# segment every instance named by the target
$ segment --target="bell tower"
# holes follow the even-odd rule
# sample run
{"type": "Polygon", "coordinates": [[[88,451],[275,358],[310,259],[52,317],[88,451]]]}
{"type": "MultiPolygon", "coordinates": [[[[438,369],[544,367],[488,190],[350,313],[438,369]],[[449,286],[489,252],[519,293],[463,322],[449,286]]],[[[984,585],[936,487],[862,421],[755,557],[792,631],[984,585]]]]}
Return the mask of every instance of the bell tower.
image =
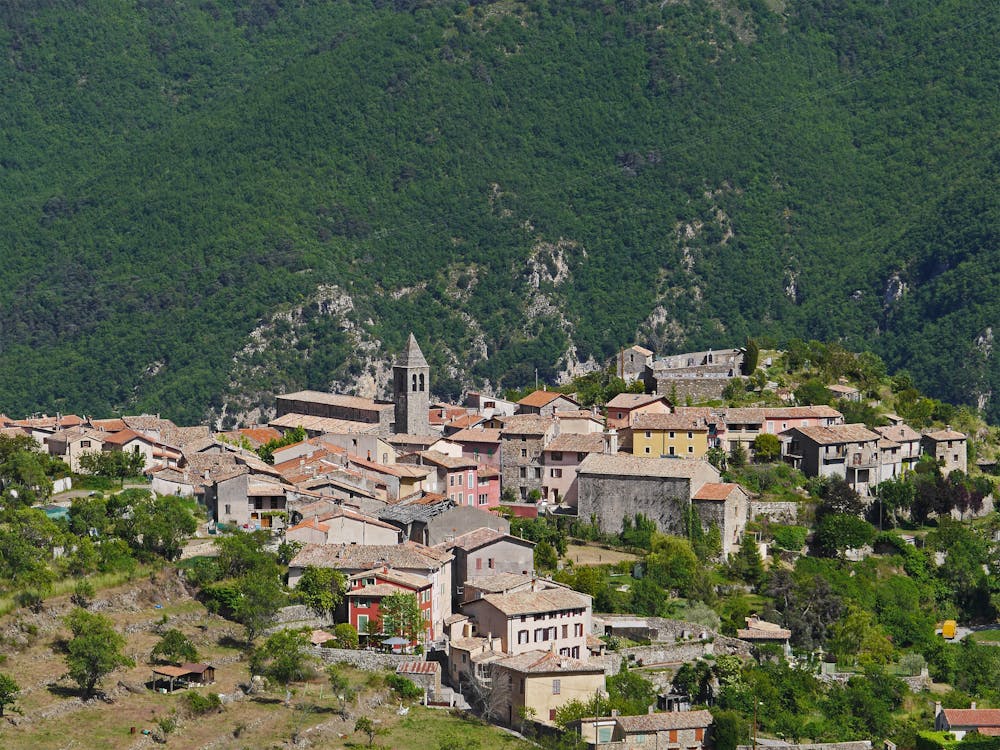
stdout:
{"type": "Polygon", "coordinates": [[[429,367],[413,334],[410,333],[406,348],[393,365],[393,395],[395,410],[395,433],[429,435],[429,367]]]}

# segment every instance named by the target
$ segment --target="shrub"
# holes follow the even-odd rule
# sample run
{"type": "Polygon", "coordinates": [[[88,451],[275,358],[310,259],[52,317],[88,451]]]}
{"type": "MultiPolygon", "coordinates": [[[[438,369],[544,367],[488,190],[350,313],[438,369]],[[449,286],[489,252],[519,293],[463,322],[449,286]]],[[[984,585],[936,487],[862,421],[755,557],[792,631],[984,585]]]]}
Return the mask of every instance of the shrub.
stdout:
{"type": "Polygon", "coordinates": [[[43,602],[43,597],[38,591],[31,590],[22,592],[17,595],[15,600],[18,606],[27,608],[36,614],[41,611],[43,602]]]}
{"type": "Polygon", "coordinates": [[[336,626],[334,632],[337,644],[340,648],[355,649],[359,647],[359,639],[357,631],[355,627],[349,623],[341,623],[336,626]]]}
{"type": "Polygon", "coordinates": [[[88,581],[84,579],[77,582],[71,600],[74,605],[85,608],[88,607],[95,594],[94,586],[88,581]]]}
{"type": "Polygon", "coordinates": [[[794,551],[801,550],[804,545],[808,531],[805,527],[792,525],[773,525],[770,527],[775,545],[785,550],[794,551]]]}
{"type": "Polygon", "coordinates": [[[217,693],[201,693],[193,690],[189,690],[181,696],[181,701],[190,714],[194,716],[199,716],[218,711],[221,709],[221,700],[217,693]]]}
{"type": "Polygon", "coordinates": [[[386,685],[396,692],[400,698],[408,700],[416,700],[423,696],[423,689],[407,678],[394,674],[388,674],[385,679],[386,685]]]}

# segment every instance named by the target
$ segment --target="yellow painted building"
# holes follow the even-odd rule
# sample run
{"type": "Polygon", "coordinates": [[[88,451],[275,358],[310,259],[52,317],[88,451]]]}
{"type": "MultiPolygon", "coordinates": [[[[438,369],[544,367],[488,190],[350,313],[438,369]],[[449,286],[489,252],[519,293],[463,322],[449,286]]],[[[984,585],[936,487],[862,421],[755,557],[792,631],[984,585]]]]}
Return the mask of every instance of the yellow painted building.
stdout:
{"type": "Polygon", "coordinates": [[[709,428],[703,418],[674,414],[660,414],[651,413],[636,415],[632,428],[632,452],[634,456],[657,458],[665,457],[702,458],[708,451],[709,428]]]}

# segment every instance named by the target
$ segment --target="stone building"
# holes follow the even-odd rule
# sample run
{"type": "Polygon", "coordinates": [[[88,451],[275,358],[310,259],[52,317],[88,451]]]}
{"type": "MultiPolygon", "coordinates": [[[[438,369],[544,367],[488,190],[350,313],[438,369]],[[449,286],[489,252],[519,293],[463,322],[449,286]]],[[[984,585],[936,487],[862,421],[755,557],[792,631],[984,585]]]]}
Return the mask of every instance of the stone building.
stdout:
{"type": "Polygon", "coordinates": [[[429,431],[429,367],[412,332],[404,351],[393,366],[393,388],[395,427],[394,432],[416,435],[427,435],[429,431]]]}
{"type": "Polygon", "coordinates": [[[941,472],[945,476],[955,470],[967,472],[967,436],[962,433],[952,430],[950,424],[946,429],[924,433],[921,439],[921,446],[924,452],[934,457],[941,465],[941,472]]]}
{"type": "Polygon", "coordinates": [[[704,484],[719,482],[719,472],[706,461],[698,459],[643,458],[620,454],[591,454],[581,464],[578,470],[578,514],[581,519],[594,519],[604,533],[617,533],[621,531],[624,517],[632,518],[639,513],[656,522],[660,531],[684,535],[686,513],[691,506],[693,497],[704,484]]]}
{"type": "Polygon", "coordinates": [[[554,419],[532,414],[525,414],[505,418],[500,432],[501,442],[501,484],[504,490],[512,489],[519,500],[525,501],[534,489],[541,495],[544,483],[543,450],[555,433],[556,423],[554,419]]]}

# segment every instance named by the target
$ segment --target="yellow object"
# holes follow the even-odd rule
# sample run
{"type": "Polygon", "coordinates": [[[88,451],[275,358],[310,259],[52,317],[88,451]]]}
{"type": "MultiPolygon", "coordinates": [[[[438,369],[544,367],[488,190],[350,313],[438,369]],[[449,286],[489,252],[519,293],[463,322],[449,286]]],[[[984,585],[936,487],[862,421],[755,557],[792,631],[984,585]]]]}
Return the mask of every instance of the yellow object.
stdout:
{"type": "Polygon", "coordinates": [[[955,620],[945,620],[942,626],[942,636],[946,639],[955,639],[957,624],[955,620]]]}

